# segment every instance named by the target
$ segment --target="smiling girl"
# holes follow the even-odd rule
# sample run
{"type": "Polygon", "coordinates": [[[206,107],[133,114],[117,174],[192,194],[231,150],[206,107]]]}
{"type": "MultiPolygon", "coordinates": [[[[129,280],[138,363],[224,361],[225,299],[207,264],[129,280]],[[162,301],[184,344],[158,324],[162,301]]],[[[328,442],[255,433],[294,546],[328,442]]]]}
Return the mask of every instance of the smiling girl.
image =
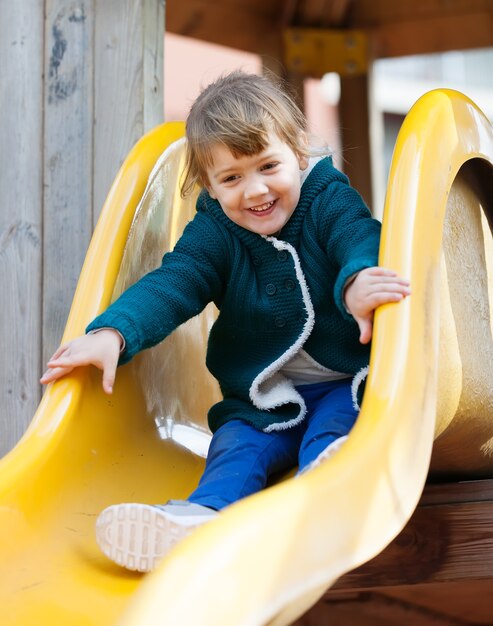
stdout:
{"type": "Polygon", "coordinates": [[[172,251],[164,255],[161,266],[141,279],[89,325],[86,335],[58,348],[41,380],[46,385],[82,365],[92,364],[103,370],[103,389],[111,394],[118,364],[126,363],[138,352],[159,343],[182,323],[201,312],[211,300],[220,309],[208,342],[207,366],[219,382],[224,398],[210,409],[208,417],[213,436],[203,476],[188,500],[156,505],[133,503],[116,504],[104,510],[97,520],[96,535],[104,554],[126,568],[147,571],[197,525],[213,519],[225,507],[264,488],[271,474],[298,465],[300,473],[313,468],[343,444],[358,415],[357,388],[367,368],[374,310],[381,304],[400,301],[410,294],[409,282],[390,270],[377,267],[380,227],[344,174],[334,168],[331,157],[311,156],[304,116],[280,85],[264,77],[235,72],[212,83],[197,98],[187,120],[187,158],[182,194],[187,194],[198,184],[203,188],[197,202],[197,212],[172,251]]]}

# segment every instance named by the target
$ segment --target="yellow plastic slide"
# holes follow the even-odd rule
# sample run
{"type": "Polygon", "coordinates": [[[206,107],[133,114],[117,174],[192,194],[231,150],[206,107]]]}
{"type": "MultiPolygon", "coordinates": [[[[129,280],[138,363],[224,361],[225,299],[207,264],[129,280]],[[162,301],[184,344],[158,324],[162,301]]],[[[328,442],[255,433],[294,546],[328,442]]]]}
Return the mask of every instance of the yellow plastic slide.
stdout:
{"type": "MultiPolygon", "coordinates": [[[[433,472],[476,477],[493,468],[493,393],[489,373],[493,350],[490,312],[491,238],[488,222],[493,186],[493,131],[488,121],[470,100],[456,92],[438,90],[422,97],[407,116],[396,145],[386,202],[380,263],[411,279],[413,295],[401,304],[384,306],[376,312],[370,371],[361,414],[346,444],[333,458],[301,477],[287,479],[235,505],[181,543],[156,571],[146,576],[122,570],[99,553],[94,536],[94,520],[104,506],[123,501],[159,502],[188,495],[198,480],[210,437],[204,421],[208,406],[218,398],[218,389],[204,367],[205,338],[215,312],[211,307],[158,346],[119,370],[113,397],[103,395],[99,371],[85,368],[49,387],[23,440],[0,463],[0,602],[3,626],[250,626],[289,624],[310,607],[339,576],[375,556],[397,535],[415,510],[429,470],[431,451],[433,472]]],[[[167,124],[146,135],[129,154],[110,191],[84,264],[63,340],[82,334],[87,323],[128,285],[159,262],[194,213],[193,201],[182,203],[177,189],[183,155],[182,124],[167,124]]]]}

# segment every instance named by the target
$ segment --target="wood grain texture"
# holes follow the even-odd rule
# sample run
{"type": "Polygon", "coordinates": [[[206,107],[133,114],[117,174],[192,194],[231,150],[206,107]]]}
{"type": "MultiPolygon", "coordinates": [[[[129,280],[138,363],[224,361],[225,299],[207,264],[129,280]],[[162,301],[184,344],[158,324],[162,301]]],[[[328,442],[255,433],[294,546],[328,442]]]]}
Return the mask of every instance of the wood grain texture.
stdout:
{"type": "Polygon", "coordinates": [[[81,0],[69,3],[65,0],[47,0],[45,30],[44,174],[43,297],[43,362],[47,361],[58,345],[60,340],[92,231],[92,164],[93,144],[92,127],[93,105],[93,20],[91,0],[81,0]]]}
{"type": "Polygon", "coordinates": [[[95,0],[95,7],[94,142],[94,221],[98,216],[110,186],[118,170],[129,150],[145,131],[163,120],[162,89],[156,86],[157,72],[162,68],[164,21],[156,22],[164,13],[161,0],[95,0]]]}
{"type": "Polygon", "coordinates": [[[0,343],[3,349],[0,364],[0,395],[2,402],[0,417],[0,455],[7,451],[20,437],[31,418],[39,399],[40,339],[41,318],[42,260],[41,232],[42,226],[42,93],[43,6],[36,0],[24,0],[18,3],[0,2],[0,111],[0,186],[2,197],[0,216],[0,281],[1,304],[0,343]]]}
{"type": "Polygon", "coordinates": [[[417,586],[417,588],[395,588],[391,593],[382,593],[376,590],[359,593],[338,594],[332,598],[326,598],[320,602],[296,622],[292,626],[387,626],[470,626],[491,625],[492,614],[488,607],[487,594],[491,595],[493,588],[491,584],[487,587],[481,587],[482,597],[473,589],[455,588],[445,584],[441,590],[436,589],[430,594],[430,587],[417,586]],[[405,591],[414,589],[415,593],[408,595],[405,591]]]}
{"type": "Polygon", "coordinates": [[[284,23],[284,17],[286,9],[284,0],[272,0],[268,2],[256,0],[237,2],[229,0],[217,0],[213,1],[205,0],[171,0],[167,3],[166,24],[167,30],[177,34],[212,42],[262,55],[272,55],[272,38],[279,40],[281,36],[281,28],[284,23]]]}
{"type": "Polygon", "coordinates": [[[426,489],[420,504],[404,529],[382,553],[366,564],[342,577],[335,585],[333,589],[365,589],[375,587],[397,586],[430,583],[454,583],[493,579],[493,527],[491,523],[493,516],[492,481],[486,480],[433,486],[426,489]]]}
{"type": "Polygon", "coordinates": [[[0,335],[3,357],[0,362],[0,393],[3,401],[0,419],[0,454],[7,452],[18,440],[31,420],[41,395],[39,379],[45,363],[60,341],[94,224],[115,175],[130,149],[143,133],[163,120],[162,72],[163,68],[164,0],[20,0],[14,3],[0,2],[0,49],[1,111],[0,185],[3,205],[0,214],[0,245],[2,309],[0,335]]]}
{"type": "Polygon", "coordinates": [[[317,626],[323,624],[334,626],[380,626],[400,624],[416,626],[490,626],[493,622],[491,599],[493,591],[493,534],[490,527],[493,510],[493,480],[486,479],[442,484],[431,484],[426,487],[417,510],[404,530],[386,550],[367,564],[341,578],[312,609],[296,622],[293,626],[317,626]]]}
{"type": "Polygon", "coordinates": [[[429,2],[417,2],[409,0],[306,0],[302,2],[273,0],[262,3],[257,0],[237,2],[233,0],[168,0],[167,27],[170,32],[244,50],[262,55],[273,55],[270,38],[279,39],[283,29],[289,26],[321,28],[363,29],[372,41],[372,58],[379,58],[493,46],[493,4],[491,0],[433,0],[429,2]]]}

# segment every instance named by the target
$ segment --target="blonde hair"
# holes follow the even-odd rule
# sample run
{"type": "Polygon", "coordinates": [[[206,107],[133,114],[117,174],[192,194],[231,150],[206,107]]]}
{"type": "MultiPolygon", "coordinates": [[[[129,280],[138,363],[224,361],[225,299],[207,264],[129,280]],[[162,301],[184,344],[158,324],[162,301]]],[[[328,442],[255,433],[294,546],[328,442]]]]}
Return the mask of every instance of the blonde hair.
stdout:
{"type": "Polygon", "coordinates": [[[181,193],[183,197],[191,192],[196,184],[204,186],[208,183],[206,171],[212,164],[212,147],[219,144],[226,146],[235,157],[258,154],[268,146],[268,132],[273,132],[292,149],[297,156],[308,156],[308,148],[306,141],[306,118],[279,79],[273,76],[267,77],[236,71],[218,79],[203,90],[192,105],[186,124],[186,134],[187,142],[185,168],[181,186],[181,193]]]}

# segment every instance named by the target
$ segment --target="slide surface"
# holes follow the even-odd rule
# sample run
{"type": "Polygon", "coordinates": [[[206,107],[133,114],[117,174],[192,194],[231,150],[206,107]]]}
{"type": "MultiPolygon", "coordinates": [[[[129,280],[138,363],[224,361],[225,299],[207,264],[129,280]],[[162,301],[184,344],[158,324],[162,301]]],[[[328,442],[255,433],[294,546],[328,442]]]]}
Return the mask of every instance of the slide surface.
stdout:
{"type": "MultiPolygon", "coordinates": [[[[457,92],[442,90],[424,95],[407,115],[396,146],[386,199],[380,263],[410,277],[413,293],[403,304],[382,306],[376,313],[370,372],[360,417],[343,449],[314,471],[280,483],[233,506],[179,545],[154,573],[144,576],[121,569],[101,556],[94,539],[94,520],[103,507],[121,501],[159,502],[187,496],[199,479],[209,438],[204,419],[208,406],[218,398],[218,388],[204,367],[205,339],[215,312],[209,308],[162,343],[119,370],[113,397],[102,394],[99,372],[86,368],[48,388],[28,431],[16,448],[0,462],[0,598],[3,626],[191,625],[204,626],[288,625],[308,609],[338,577],[375,556],[399,533],[416,507],[430,468],[439,475],[479,476],[492,470],[493,397],[486,375],[493,351],[490,311],[492,246],[488,219],[493,187],[493,131],[488,121],[472,102],[457,92]]],[[[129,284],[157,264],[193,214],[193,201],[181,202],[177,185],[183,156],[183,124],[173,123],[158,128],[139,141],[124,163],[109,194],[85,261],[63,340],[82,334],[86,324],[129,284]]]]}

